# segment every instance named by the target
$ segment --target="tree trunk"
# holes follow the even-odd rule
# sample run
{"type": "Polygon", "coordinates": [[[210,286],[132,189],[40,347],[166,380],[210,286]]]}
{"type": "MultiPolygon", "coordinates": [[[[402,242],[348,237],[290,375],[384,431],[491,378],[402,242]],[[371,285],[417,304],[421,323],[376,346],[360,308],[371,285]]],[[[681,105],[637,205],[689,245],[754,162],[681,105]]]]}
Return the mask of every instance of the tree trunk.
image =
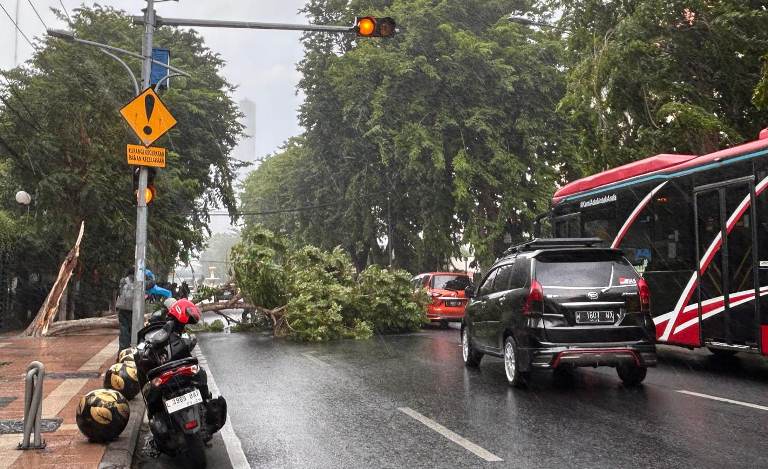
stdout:
{"type": "Polygon", "coordinates": [[[58,310],[61,299],[64,292],[71,277],[78,260],[80,251],[80,245],[84,232],[84,222],[81,222],[80,230],[75,244],[62,263],[59,272],[51,290],[45,300],[38,313],[34,319],[24,332],[24,335],[31,336],[42,336],[46,334],[58,310]]]}
{"type": "Polygon", "coordinates": [[[67,316],[68,308],[69,304],[68,299],[69,288],[65,288],[59,305],[58,312],[58,321],[63,321],[67,320],[67,316]]]}

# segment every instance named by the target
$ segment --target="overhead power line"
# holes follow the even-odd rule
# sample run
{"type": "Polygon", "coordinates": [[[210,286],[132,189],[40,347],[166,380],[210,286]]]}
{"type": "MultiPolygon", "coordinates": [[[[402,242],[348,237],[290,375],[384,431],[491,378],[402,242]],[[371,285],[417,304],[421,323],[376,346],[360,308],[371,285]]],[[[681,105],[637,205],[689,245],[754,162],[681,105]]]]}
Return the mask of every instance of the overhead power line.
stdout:
{"type": "Polygon", "coordinates": [[[48,28],[37,9],[34,5],[31,0],[27,0],[34,12],[46,30],[48,29],[48,28]]]}
{"type": "MultiPolygon", "coordinates": [[[[333,203],[317,204],[317,205],[298,207],[285,209],[262,211],[240,211],[236,212],[237,215],[244,216],[269,215],[275,214],[290,213],[311,210],[330,206],[339,205],[339,202],[331,202],[333,203]]],[[[210,213],[209,216],[229,216],[229,213],[210,213]]]]}
{"type": "MultiPolygon", "coordinates": [[[[351,200],[347,199],[327,203],[290,208],[261,211],[239,211],[235,212],[235,215],[244,216],[251,216],[268,215],[299,212],[311,210],[350,203],[351,201],[364,199],[371,196],[385,194],[389,193],[389,191],[380,191],[361,195],[351,200]]],[[[230,216],[229,212],[223,212],[217,213],[209,213],[209,216],[230,216]]]]}
{"type": "Polygon", "coordinates": [[[10,20],[17,30],[31,47],[35,49],[35,46],[21,29],[3,5],[4,4],[0,3],[0,7],[4,12],[8,18],[10,20]]]}
{"type": "Polygon", "coordinates": [[[70,26],[73,24],[71,17],[69,13],[62,0],[59,0],[60,5],[61,5],[64,12],[68,19],[68,22],[70,26]]]}

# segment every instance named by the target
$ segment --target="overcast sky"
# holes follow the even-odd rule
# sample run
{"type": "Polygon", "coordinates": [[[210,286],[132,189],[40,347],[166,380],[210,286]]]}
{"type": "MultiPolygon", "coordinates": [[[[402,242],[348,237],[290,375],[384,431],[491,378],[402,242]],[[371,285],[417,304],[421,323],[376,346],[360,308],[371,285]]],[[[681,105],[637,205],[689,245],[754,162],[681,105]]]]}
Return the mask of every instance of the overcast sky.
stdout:
{"type": "MultiPolygon", "coordinates": [[[[226,63],[222,74],[238,88],[233,98],[237,102],[246,97],[256,103],[256,126],[255,139],[256,157],[273,152],[288,138],[301,132],[297,118],[297,110],[303,96],[296,96],[296,88],[300,75],[296,70],[296,63],[301,59],[303,51],[299,32],[281,31],[199,28],[207,44],[213,51],[220,53],[226,63]]],[[[297,12],[304,4],[303,0],[182,0],[155,4],[159,16],[183,18],[302,23],[307,20],[297,12]]],[[[14,17],[18,3],[20,28],[31,39],[44,33],[44,27],[35,14],[28,0],[0,0],[0,4],[14,17]]],[[[14,67],[15,28],[4,12],[0,11],[0,68],[6,69],[14,67]]],[[[30,0],[50,28],[66,28],[66,24],[57,20],[50,7],[62,8],[58,0],[30,0]]],[[[98,3],[125,10],[131,15],[139,15],[145,4],[143,0],[106,0],[98,3]]],[[[21,36],[19,37],[18,61],[23,62],[31,56],[32,49],[21,36]]],[[[228,223],[224,217],[214,217],[216,231],[226,231],[228,223]]],[[[84,3],[76,0],[62,0],[64,5],[70,12],[84,3]]],[[[88,6],[94,2],[85,2],[88,6]]]]}

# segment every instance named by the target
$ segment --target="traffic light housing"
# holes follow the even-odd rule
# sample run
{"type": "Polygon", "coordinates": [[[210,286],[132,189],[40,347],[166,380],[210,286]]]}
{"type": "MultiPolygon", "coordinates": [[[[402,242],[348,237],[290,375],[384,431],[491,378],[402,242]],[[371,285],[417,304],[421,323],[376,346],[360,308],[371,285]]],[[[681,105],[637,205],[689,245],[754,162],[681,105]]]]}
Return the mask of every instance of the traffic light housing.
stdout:
{"type": "Polygon", "coordinates": [[[396,24],[393,18],[389,17],[375,17],[367,16],[356,18],[354,29],[358,37],[392,37],[396,32],[396,24]]]}
{"type": "MultiPolygon", "coordinates": [[[[152,167],[147,167],[148,173],[147,186],[145,196],[146,205],[149,206],[155,200],[156,192],[154,181],[157,173],[157,169],[152,167]]],[[[138,203],[138,194],[139,182],[140,168],[138,167],[133,170],[133,192],[138,203]]]]}

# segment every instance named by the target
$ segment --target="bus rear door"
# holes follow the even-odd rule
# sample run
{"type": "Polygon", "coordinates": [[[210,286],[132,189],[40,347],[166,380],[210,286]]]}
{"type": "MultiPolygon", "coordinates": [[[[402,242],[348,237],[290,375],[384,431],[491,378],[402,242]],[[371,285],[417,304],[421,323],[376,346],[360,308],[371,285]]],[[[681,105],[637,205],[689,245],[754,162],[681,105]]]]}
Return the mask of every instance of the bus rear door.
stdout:
{"type": "Polygon", "coordinates": [[[760,319],[759,310],[760,301],[755,301],[755,292],[759,290],[758,278],[757,231],[755,221],[755,199],[754,180],[750,177],[694,188],[695,201],[697,257],[700,261],[698,273],[698,316],[702,344],[713,350],[736,351],[757,351],[760,319]]]}

